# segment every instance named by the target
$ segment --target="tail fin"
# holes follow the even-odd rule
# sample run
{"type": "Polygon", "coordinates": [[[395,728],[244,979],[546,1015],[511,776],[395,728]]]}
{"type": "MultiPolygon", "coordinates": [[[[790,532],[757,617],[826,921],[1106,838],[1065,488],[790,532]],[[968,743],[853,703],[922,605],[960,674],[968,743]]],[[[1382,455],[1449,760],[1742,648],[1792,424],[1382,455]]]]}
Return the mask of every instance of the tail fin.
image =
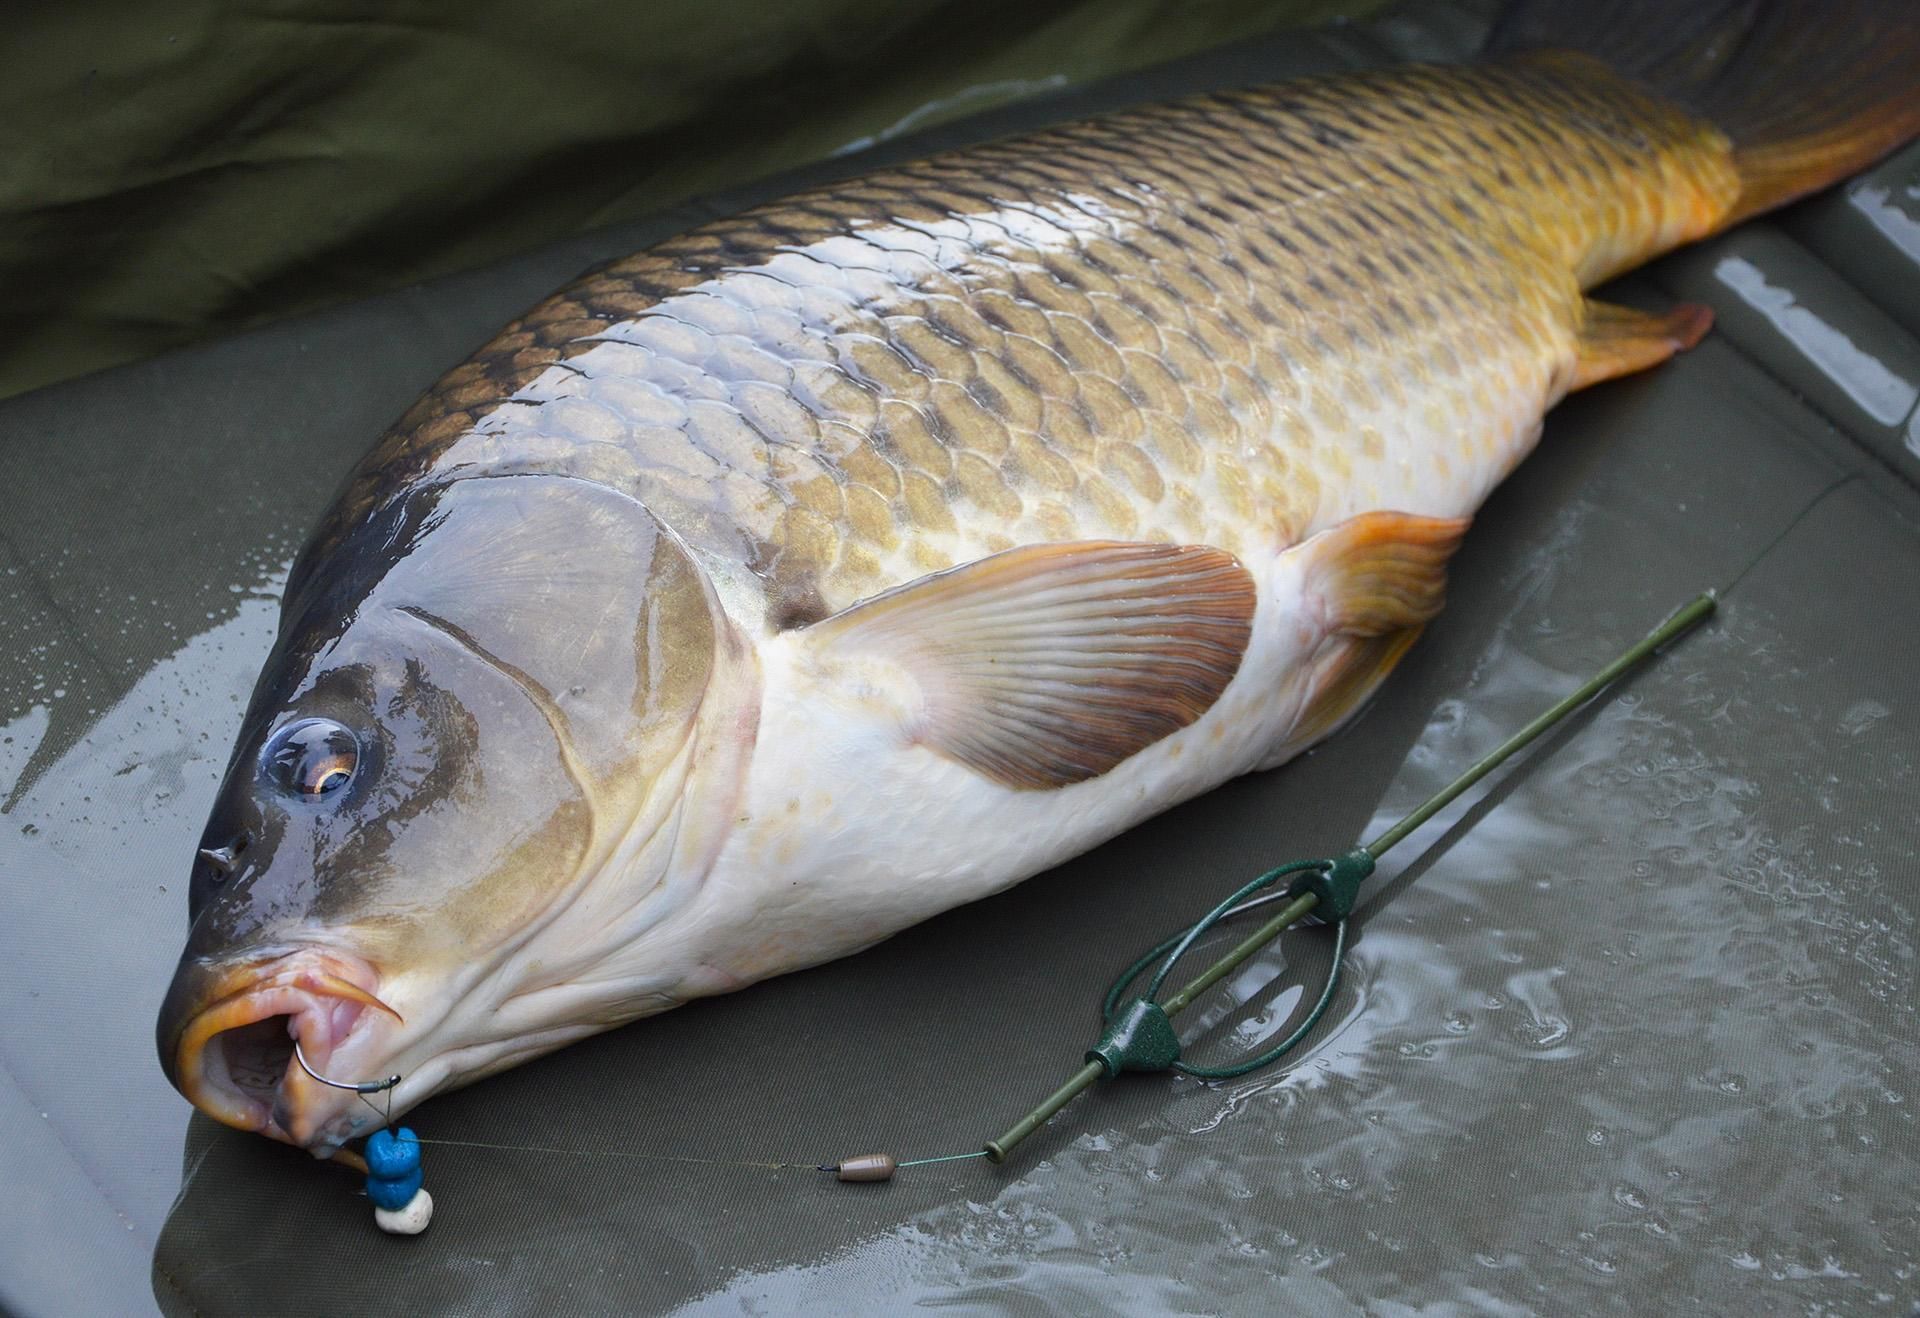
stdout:
{"type": "Polygon", "coordinates": [[[1596,57],[1719,127],[1732,140],[1743,191],[1727,225],[1806,195],[1856,172],[1920,133],[1920,6],[1913,0],[1514,0],[1501,16],[1487,44],[1490,54],[1544,47],[1577,50],[1596,57]]]}

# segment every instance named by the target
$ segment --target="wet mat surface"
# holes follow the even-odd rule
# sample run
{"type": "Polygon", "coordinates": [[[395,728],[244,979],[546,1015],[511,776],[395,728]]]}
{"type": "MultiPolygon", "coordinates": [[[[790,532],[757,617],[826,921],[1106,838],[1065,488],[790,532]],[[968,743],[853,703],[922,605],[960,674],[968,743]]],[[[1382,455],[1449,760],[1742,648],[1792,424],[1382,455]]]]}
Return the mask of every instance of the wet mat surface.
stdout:
{"type": "MultiPolygon", "coordinates": [[[[1553,413],[1540,449],[1489,502],[1455,567],[1449,607],[1360,722],[1302,761],[1224,787],[1006,895],[942,916],[865,954],[637,1024],[421,1107],[410,1121],[428,1138],[581,1151],[429,1147],[436,1222],[418,1241],[378,1236],[353,1175],[189,1116],[153,1062],[150,1024],[184,930],[186,868],[273,622],[285,565],[347,466],[417,391],[517,310],[591,260],[640,245],[708,213],[697,208],[476,275],[20,398],[0,408],[0,791],[0,1304],[24,1312],[371,1312],[891,1311],[919,1302],[968,1312],[1907,1312],[1920,1294],[1920,1042],[1915,1007],[1920,712],[1917,708],[1920,438],[1920,150],[1912,149],[1842,191],[1634,276],[1614,296],[1652,307],[1686,295],[1720,310],[1717,334],[1668,368],[1581,395],[1553,413]],[[904,1170],[890,1186],[655,1158],[819,1160],[882,1148],[908,1158],[975,1148],[1057,1083],[1090,1041],[1107,978],[1159,937],[1277,859],[1335,851],[1391,821],[1705,585],[1727,590],[1717,619],[1419,833],[1373,879],[1344,989],[1310,1047],[1275,1071],[1222,1085],[1135,1076],[1074,1106],[1001,1170],[973,1161],[904,1170]]],[[[1244,47],[1086,96],[1078,108],[1471,44],[1474,24],[1446,9],[1421,23],[1244,47]]],[[[1275,1038],[1325,959],[1325,933],[1299,931],[1235,978],[1254,1007],[1215,1019],[1202,1054],[1275,1038]]]]}

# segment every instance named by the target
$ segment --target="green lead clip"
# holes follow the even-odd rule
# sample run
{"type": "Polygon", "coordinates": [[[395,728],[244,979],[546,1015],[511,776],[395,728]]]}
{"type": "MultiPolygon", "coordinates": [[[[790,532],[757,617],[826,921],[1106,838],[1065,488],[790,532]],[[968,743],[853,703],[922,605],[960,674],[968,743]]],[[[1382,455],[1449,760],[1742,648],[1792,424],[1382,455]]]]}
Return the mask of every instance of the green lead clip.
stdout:
{"type": "Polygon", "coordinates": [[[1103,1003],[1104,1033],[1085,1056],[1085,1065],[1037,1107],[983,1149],[996,1164],[1085,1089],[1123,1071],[1176,1071],[1203,1079],[1230,1079],[1267,1067],[1300,1043],[1318,1022],[1333,998],[1345,949],[1348,919],[1362,883],[1373,871],[1378,859],[1456,798],[1662,646],[1692,628],[1716,609],[1716,596],[1710,590],[1699,596],[1569,695],[1540,715],[1375,840],[1339,857],[1291,862],[1268,871],[1233,893],[1194,924],[1142,956],[1113,983],[1103,1003]],[[1171,1020],[1289,927],[1311,913],[1332,924],[1334,933],[1332,969],[1322,992],[1302,1023],[1276,1046],[1236,1064],[1215,1068],[1185,1063],[1171,1020]],[[1220,922],[1276,900],[1285,901],[1281,909],[1206,971],[1162,1002],[1158,997],[1174,967],[1196,941],[1220,922]],[[1155,961],[1165,957],[1143,994],[1127,996],[1127,990],[1155,961]]]}

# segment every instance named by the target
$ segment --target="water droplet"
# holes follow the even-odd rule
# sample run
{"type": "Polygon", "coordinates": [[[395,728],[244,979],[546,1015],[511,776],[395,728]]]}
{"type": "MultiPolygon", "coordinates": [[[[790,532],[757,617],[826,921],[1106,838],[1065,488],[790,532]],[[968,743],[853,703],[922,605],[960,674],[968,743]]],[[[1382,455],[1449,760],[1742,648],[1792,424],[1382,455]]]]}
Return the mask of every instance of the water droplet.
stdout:
{"type": "Polygon", "coordinates": [[[1566,1040],[1571,1033],[1571,1026],[1565,1021],[1549,1015],[1529,1017],[1515,1026],[1513,1032],[1518,1039],[1530,1046],[1543,1049],[1555,1047],[1566,1040]]]}

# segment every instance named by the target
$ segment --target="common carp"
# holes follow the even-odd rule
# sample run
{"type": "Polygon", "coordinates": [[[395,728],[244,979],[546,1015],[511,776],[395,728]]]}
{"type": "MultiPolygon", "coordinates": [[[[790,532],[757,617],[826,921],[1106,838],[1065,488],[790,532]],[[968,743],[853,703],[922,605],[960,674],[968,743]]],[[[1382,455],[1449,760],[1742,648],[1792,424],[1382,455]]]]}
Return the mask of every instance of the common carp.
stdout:
{"type": "Polygon", "coordinates": [[[1901,4],[1616,6],[1545,1],[1509,11],[1481,61],[1300,81],[1134,109],[876,171],[743,212],[591,273],[538,306],[434,386],[362,460],[302,555],[190,880],[191,933],[157,1027],[162,1066],[192,1103],[224,1123],[328,1154],[379,1120],[370,1106],[311,1077],[400,1078],[391,1111],[640,1016],[858,950],[944,909],[1001,890],[1237,774],[1282,763],[1350,718],[1441,607],[1446,564],[1479,504],[1536,442],[1545,412],[1567,392],[1660,363],[1708,330],[1705,307],[1642,312],[1585,296],[1607,277],[1843,177],[1920,132],[1920,38],[1901,4]]]}

